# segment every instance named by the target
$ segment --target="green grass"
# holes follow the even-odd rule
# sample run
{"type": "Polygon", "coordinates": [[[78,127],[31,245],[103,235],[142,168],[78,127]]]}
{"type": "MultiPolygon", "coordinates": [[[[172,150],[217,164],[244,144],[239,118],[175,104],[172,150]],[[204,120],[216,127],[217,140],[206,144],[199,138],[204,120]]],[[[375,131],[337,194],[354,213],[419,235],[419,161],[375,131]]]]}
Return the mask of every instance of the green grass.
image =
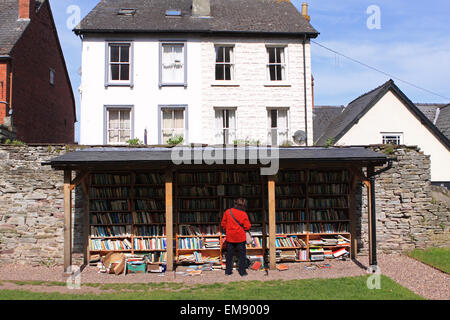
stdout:
{"type": "Polygon", "coordinates": [[[0,290],[0,300],[100,300],[227,300],[307,300],[311,299],[325,300],[329,299],[346,300],[380,300],[387,299],[400,300],[423,299],[382,274],[380,290],[371,290],[367,288],[366,283],[368,276],[352,277],[333,279],[313,279],[285,281],[281,280],[271,281],[253,281],[196,285],[190,285],[179,283],[120,284],[83,284],[83,286],[95,287],[104,290],[114,290],[98,294],[76,294],[76,290],[69,294],[51,293],[38,293],[21,290],[0,290]]]}
{"type": "Polygon", "coordinates": [[[446,273],[450,273],[450,248],[429,248],[424,250],[420,249],[415,249],[412,251],[407,253],[409,256],[420,261],[424,263],[432,266],[446,273]]]}

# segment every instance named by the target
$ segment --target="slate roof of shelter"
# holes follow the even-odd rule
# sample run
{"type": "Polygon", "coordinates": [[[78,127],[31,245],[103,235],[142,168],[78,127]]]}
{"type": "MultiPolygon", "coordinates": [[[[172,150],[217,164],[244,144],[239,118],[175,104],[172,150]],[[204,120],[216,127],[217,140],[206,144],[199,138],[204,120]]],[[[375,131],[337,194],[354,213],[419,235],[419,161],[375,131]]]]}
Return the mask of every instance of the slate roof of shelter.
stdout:
{"type": "Polygon", "coordinates": [[[439,140],[450,150],[450,140],[429,119],[419,109],[415,104],[411,102],[407,96],[396,86],[393,80],[389,80],[389,81],[367,93],[366,93],[349,103],[342,113],[333,120],[325,131],[316,142],[316,145],[325,145],[328,139],[333,138],[335,143],[350,130],[390,89],[418,119],[421,123],[431,131],[435,137],[439,140]]]}
{"type": "Polygon", "coordinates": [[[155,32],[162,33],[166,32],[187,33],[250,33],[295,34],[307,34],[311,37],[315,37],[319,34],[299,12],[290,1],[268,0],[211,0],[211,16],[207,18],[193,17],[191,12],[192,0],[102,0],[80,23],[74,30],[77,33],[99,32],[104,33],[112,32],[125,33],[146,33],[155,32]],[[118,15],[118,11],[122,8],[131,8],[136,9],[136,13],[130,16],[118,15]],[[166,10],[181,10],[181,17],[166,17],[166,10]]]}
{"type": "Polygon", "coordinates": [[[450,104],[446,106],[441,108],[440,108],[438,117],[436,123],[436,125],[441,132],[449,139],[450,139],[450,104]]]}
{"type": "Polygon", "coordinates": [[[341,114],[344,109],[344,106],[314,106],[313,113],[313,140],[316,142],[325,131],[329,125],[335,118],[341,114]]]}
{"type": "MultiPolygon", "coordinates": [[[[167,162],[172,162],[172,148],[125,148],[103,147],[101,148],[83,149],[67,153],[61,156],[54,158],[43,164],[48,165],[58,169],[76,166],[80,166],[131,165],[167,162]]],[[[297,162],[314,162],[314,163],[326,161],[365,161],[374,162],[381,164],[387,162],[387,156],[383,154],[361,147],[342,147],[338,148],[310,147],[299,147],[281,148],[276,148],[279,153],[278,160],[291,160],[297,162]]],[[[248,161],[253,149],[253,155],[259,154],[258,159],[268,160],[274,158],[276,154],[264,147],[247,147],[234,149],[234,164],[238,164],[236,160],[240,152],[245,155],[245,159],[248,161]]],[[[211,147],[198,147],[196,148],[184,147],[175,150],[180,154],[183,149],[186,154],[194,155],[203,154],[203,161],[206,155],[205,151],[210,152],[214,150],[218,152],[222,152],[222,156],[216,158],[226,159],[227,153],[235,148],[211,147]]],[[[215,153],[212,153],[214,158],[215,153]]]]}
{"type": "Polygon", "coordinates": [[[9,55],[15,45],[22,35],[24,31],[29,24],[30,20],[18,19],[19,15],[19,0],[1,0],[0,3],[0,55],[9,55]]]}

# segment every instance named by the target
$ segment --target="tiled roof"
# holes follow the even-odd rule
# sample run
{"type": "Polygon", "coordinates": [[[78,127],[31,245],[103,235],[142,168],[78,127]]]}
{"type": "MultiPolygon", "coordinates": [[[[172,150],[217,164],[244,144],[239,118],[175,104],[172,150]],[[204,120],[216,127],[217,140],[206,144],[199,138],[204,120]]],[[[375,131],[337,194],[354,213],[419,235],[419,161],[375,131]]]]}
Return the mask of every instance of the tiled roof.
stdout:
{"type": "Polygon", "coordinates": [[[436,123],[436,125],[441,132],[449,139],[450,139],[450,104],[446,106],[441,108],[440,108],[438,116],[436,123]]]}
{"type": "Polygon", "coordinates": [[[313,113],[313,138],[316,142],[325,131],[329,125],[335,118],[341,114],[344,109],[344,106],[314,106],[313,113]]]}
{"type": "Polygon", "coordinates": [[[236,32],[241,33],[308,34],[312,37],[316,37],[318,33],[298,11],[290,1],[270,0],[211,0],[211,16],[207,18],[197,18],[192,16],[191,10],[192,0],[102,0],[81,22],[75,29],[75,33],[98,32],[117,32],[128,33],[147,32],[208,33],[225,33],[236,32]],[[120,8],[131,8],[136,9],[135,15],[118,15],[120,8]],[[181,17],[166,17],[166,11],[172,9],[181,10],[181,17]]]}
{"type": "Polygon", "coordinates": [[[1,0],[0,3],[0,55],[9,55],[16,43],[20,38],[23,32],[29,24],[29,20],[18,20],[18,0],[1,0]]]}

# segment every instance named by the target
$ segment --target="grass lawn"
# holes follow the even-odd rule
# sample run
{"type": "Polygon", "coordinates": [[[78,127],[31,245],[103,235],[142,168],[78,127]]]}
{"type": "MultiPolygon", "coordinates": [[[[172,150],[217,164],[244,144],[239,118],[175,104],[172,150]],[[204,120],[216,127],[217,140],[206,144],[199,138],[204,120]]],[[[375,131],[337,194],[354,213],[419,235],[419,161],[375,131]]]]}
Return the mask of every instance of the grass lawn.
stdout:
{"type": "Polygon", "coordinates": [[[407,253],[411,257],[420,261],[424,263],[432,266],[446,273],[450,273],[450,248],[429,248],[424,250],[420,249],[416,249],[412,251],[407,253]]]}
{"type": "MultiPolygon", "coordinates": [[[[422,299],[422,297],[399,285],[388,277],[381,275],[381,289],[368,290],[366,283],[368,276],[350,277],[335,279],[312,279],[284,281],[280,280],[272,281],[253,281],[196,285],[188,285],[180,283],[114,284],[83,284],[83,286],[97,287],[101,290],[114,290],[114,292],[108,292],[97,294],[76,294],[76,290],[71,294],[49,293],[39,293],[21,290],[0,290],[0,300],[28,299],[35,300],[144,300],[261,300],[324,300],[328,299],[347,300],[381,300],[386,299],[401,300],[422,299]]],[[[43,285],[38,283],[37,284],[22,282],[20,284],[43,285]]],[[[62,284],[52,283],[57,286],[62,284]]]]}

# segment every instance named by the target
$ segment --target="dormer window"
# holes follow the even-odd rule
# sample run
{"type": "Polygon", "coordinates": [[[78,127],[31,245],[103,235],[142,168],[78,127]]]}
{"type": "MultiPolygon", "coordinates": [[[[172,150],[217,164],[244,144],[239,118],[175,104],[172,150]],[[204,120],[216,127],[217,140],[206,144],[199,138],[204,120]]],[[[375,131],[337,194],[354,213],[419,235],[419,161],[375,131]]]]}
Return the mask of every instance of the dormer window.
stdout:
{"type": "Polygon", "coordinates": [[[134,16],[136,13],[136,9],[132,8],[121,8],[118,13],[118,15],[129,16],[134,16]]]}

